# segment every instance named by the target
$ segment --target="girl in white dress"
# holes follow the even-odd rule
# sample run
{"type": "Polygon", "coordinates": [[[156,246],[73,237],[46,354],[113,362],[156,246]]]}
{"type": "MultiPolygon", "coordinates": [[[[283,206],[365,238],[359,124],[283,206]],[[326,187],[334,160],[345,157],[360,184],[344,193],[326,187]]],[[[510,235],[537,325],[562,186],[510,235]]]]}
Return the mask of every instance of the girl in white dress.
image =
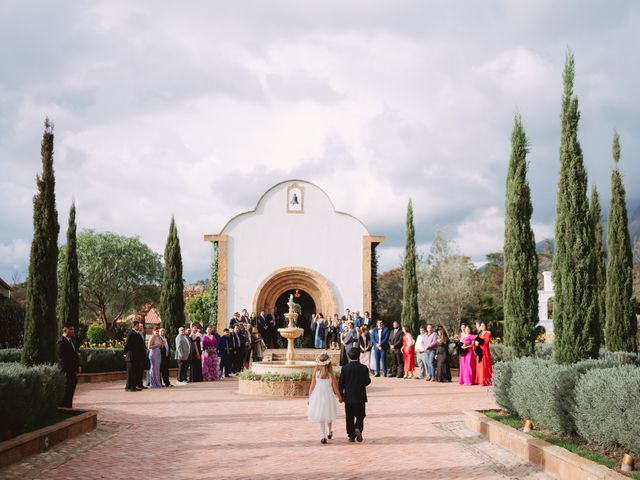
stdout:
{"type": "Polygon", "coordinates": [[[331,358],[326,352],[316,358],[316,368],[312,380],[309,393],[309,399],[307,416],[310,421],[319,421],[322,438],[321,443],[326,444],[328,439],[332,439],[332,423],[336,420],[338,409],[338,402],[343,402],[333,370],[331,363],[331,358]]]}

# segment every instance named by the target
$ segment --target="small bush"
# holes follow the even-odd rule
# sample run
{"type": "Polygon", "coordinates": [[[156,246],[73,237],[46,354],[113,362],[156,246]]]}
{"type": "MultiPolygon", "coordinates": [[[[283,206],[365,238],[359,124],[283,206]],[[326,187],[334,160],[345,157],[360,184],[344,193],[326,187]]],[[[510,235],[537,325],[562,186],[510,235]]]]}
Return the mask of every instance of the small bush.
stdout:
{"type": "Polygon", "coordinates": [[[512,348],[504,344],[490,343],[490,349],[492,364],[497,364],[498,362],[512,360],[513,358],[513,352],[512,348]]]}
{"type": "Polygon", "coordinates": [[[602,349],[599,354],[599,359],[610,360],[617,362],[620,365],[628,364],[633,365],[640,365],[640,354],[627,352],[610,352],[604,349],[602,349]]]}
{"type": "Polygon", "coordinates": [[[9,432],[10,436],[15,436],[30,428],[50,416],[54,415],[64,395],[65,377],[55,365],[39,365],[32,367],[26,367],[18,363],[0,363],[0,425],[9,432]]]}
{"type": "Polygon", "coordinates": [[[496,403],[507,411],[513,413],[515,412],[510,400],[510,394],[509,392],[511,383],[512,371],[512,362],[504,361],[496,363],[493,367],[493,375],[492,380],[496,403]]]}
{"type": "Polygon", "coordinates": [[[249,370],[245,370],[239,374],[239,379],[247,380],[269,382],[303,381],[310,381],[311,377],[309,374],[304,372],[292,374],[261,374],[255,373],[249,370]]]}
{"type": "Polygon", "coordinates": [[[97,345],[106,343],[110,340],[104,325],[97,323],[89,325],[87,332],[87,339],[90,345],[97,345]]]}
{"type": "Polygon", "coordinates": [[[534,347],[534,355],[536,358],[548,360],[553,358],[554,351],[554,347],[553,343],[537,343],[534,347]]]}
{"type": "Polygon", "coordinates": [[[0,297],[0,348],[20,347],[22,344],[24,326],[25,310],[25,306],[18,303],[11,299],[0,297]]]}
{"type": "Polygon", "coordinates": [[[575,395],[576,401],[575,422],[579,435],[588,441],[609,448],[621,447],[636,455],[640,455],[640,425],[637,420],[640,416],[640,368],[630,365],[621,365],[616,367],[605,369],[594,369],[585,373],[577,382],[575,395]]]}
{"type": "Polygon", "coordinates": [[[21,360],[21,348],[7,348],[5,349],[0,349],[0,363],[10,363],[15,362],[19,363],[21,360]]]}

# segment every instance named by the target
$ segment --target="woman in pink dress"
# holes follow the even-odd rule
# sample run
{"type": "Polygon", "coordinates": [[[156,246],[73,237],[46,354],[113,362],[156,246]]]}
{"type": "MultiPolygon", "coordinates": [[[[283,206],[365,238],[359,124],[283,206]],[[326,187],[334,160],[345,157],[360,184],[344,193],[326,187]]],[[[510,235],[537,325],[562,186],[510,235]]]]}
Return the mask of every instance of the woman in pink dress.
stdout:
{"type": "Polygon", "coordinates": [[[459,340],[460,344],[459,353],[460,351],[459,362],[459,383],[466,385],[473,385],[475,381],[476,359],[473,350],[475,345],[474,341],[476,336],[472,334],[469,326],[464,326],[464,335],[461,335],[459,340]]]}
{"type": "Polygon", "coordinates": [[[404,368],[404,379],[413,378],[415,367],[415,342],[408,326],[403,327],[404,334],[402,339],[403,343],[401,350],[403,356],[404,368]]]}
{"type": "Polygon", "coordinates": [[[213,330],[211,326],[206,329],[206,334],[202,338],[202,357],[201,355],[203,380],[206,381],[219,380],[221,379],[220,364],[217,354],[217,339],[215,335],[213,335],[213,330]]]}

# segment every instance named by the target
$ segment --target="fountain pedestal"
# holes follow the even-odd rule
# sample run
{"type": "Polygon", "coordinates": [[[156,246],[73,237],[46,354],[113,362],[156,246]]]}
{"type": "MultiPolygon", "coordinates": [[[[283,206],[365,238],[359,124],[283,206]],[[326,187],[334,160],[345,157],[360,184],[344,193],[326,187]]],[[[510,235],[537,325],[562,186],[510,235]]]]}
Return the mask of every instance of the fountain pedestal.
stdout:
{"type": "Polygon", "coordinates": [[[304,330],[301,328],[295,327],[295,321],[298,317],[298,313],[295,313],[293,307],[294,307],[293,296],[291,295],[288,302],[289,312],[285,314],[285,317],[288,321],[288,327],[278,329],[278,331],[282,337],[287,339],[288,344],[286,358],[286,365],[295,365],[294,340],[304,334],[304,330]]]}

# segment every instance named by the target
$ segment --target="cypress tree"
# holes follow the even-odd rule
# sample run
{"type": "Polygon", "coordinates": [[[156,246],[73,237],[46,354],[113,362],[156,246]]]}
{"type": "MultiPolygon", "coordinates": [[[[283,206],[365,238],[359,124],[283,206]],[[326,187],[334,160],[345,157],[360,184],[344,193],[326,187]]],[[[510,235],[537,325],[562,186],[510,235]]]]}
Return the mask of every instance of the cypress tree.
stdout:
{"type": "Polygon", "coordinates": [[[415,231],[413,221],[413,209],[411,200],[409,200],[406,218],[406,242],[404,259],[403,264],[403,294],[401,318],[401,325],[409,327],[414,333],[418,331],[419,327],[418,302],[418,292],[416,268],[415,231]]]}
{"type": "Polygon", "coordinates": [[[62,280],[61,301],[59,308],[59,319],[60,323],[58,328],[60,332],[65,324],[70,324],[74,326],[77,333],[79,329],[79,275],[77,254],[76,233],[76,221],[75,223],[76,212],[75,203],[72,203],[70,210],[67,233],[67,240],[66,249],[64,253],[64,267],[61,280],[62,280]]]}
{"type": "Polygon", "coordinates": [[[578,100],[573,91],[575,65],[573,55],[569,52],[566,59],[563,75],[564,88],[561,115],[560,176],[558,187],[555,230],[555,250],[553,260],[553,276],[555,293],[554,306],[555,360],[559,363],[573,363],[586,358],[597,357],[599,350],[600,327],[597,323],[596,305],[594,301],[596,260],[593,243],[594,235],[587,198],[587,175],[583,162],[582,152],[577,136],[579,117],[578,100]]]}
{"type": "Polygon", "coordinates": [[[530,221],[533,210],[527,178],[527,164],[526,157],[529,151],[529,144],[522,123],[520,115],[515,116],[511,142],[512,147],[506,184],[503,297],[505,342],[512,347],[516,356],[532,355],[534,347],[534,330],[538,320],[538,259],[535,247],[535,240],[530,221]]]}
{"type": "Polygon", "coordinates": [[[217,325],[218,293],[218,242],[212,242],[212,261],[211,265],[210,288],[211,301],[210,324],[213,325],[217,325]]]}
{"type": "Polygon", "coordinates": [[[29,274],[27,284],[27,302],[21,362],[26,365],[45,363],[54,363],[56,359],[56,350],[57,325],[56,316],[58,247],[57,243],[59,228],[55,203],[55,179],[53,165],[54,139],[53,124],[46,118],[41,146],[42,174],[37,177],[38,192],[33,198],[33,222],[34,232],[30,253],[29,274]]]}
{"type": "Polygon", "coordinates": [[[608,260],[606,276],[606,303],[605,346],[610,351],[622,351],[635,352],[637,347],[636,343],[637,321],[634,310],[633,291],[632,281],[633,277],[633,261],[628,224],[625,191],[618,165],[620,154],[619,135],[615,132],[613,142],[613,155],[614,165],[611,177],[611,197],[608,224],[608,260]]]}
{"type": "Polygon", "coordinates": [[[168,338],[171,338],[175,336],[179,327],[185,325],[183,271],[180,244],[174,218],[172,217],[164,254],[164,268],[161,288],[160,303],[160,312],[162,327],[166,329],[168,338]]]}
{"type": "Polygon", "coordinates": [[[603,332],[605,321],[606,260],[606,254],[603,239],[603,229],[601,219],[601,209],[598,192],[595,184],[592,188],[591,198],[589,203],[590,215],[594,230],[594,247],[596,259],[596,279],[594,300],[596,305],[596,309],[597,321],[600,328],[598,332],[600,336],[599,343],[602,344],[603,332]]]}

